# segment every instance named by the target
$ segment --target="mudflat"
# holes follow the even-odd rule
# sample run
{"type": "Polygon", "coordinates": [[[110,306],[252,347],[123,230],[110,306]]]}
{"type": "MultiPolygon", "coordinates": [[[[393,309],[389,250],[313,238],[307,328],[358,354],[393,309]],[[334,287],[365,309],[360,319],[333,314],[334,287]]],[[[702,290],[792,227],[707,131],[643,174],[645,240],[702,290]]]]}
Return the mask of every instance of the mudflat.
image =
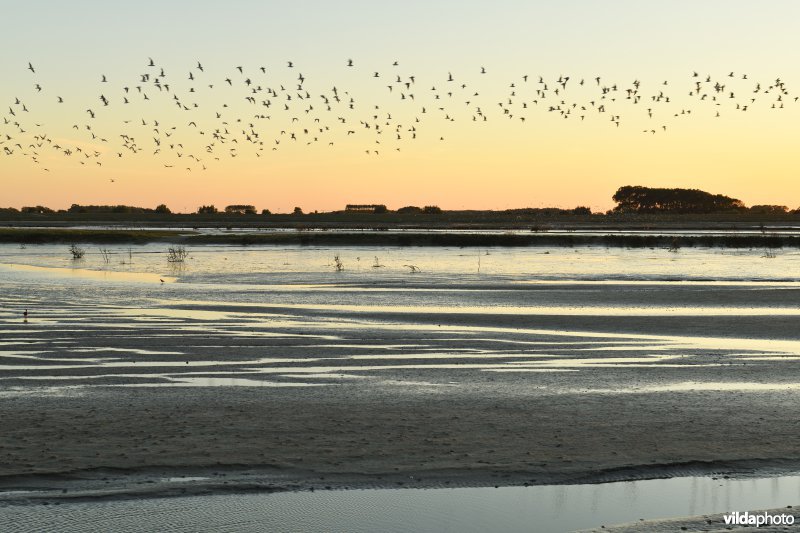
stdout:
{"type": "Polygon", "coordinates": [[[500,281],[466,287],[439,280],[411,285],[350,284],[327,287],[244,288],[218,291],[189,283],[127,283],[78,279],[43,282],[38,273],[7,273],[2,308],[0,486],[4,489],[66,489],[69,497],[386,486],[434,487],[596,482],[689,474],[796,469],[800,455],[800,423],[794,418],[800,386],[800,342],[794,305],[798,288],[790,283],[750,284],[591,283],[544,285],[500,281]],[[175,475],[204,477],[198,483],[174,485],[163,480],[175,475]],[[16,308],[30,309],[26,320],[16,308]]]}

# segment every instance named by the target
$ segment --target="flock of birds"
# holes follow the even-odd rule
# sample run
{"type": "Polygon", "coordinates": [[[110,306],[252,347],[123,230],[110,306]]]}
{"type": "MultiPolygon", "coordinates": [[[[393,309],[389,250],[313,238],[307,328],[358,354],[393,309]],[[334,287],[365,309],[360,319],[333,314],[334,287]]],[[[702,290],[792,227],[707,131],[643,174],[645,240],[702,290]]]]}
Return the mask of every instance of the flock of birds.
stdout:
{"type": "Polygon", "coordinates": [[[81,91],[87,98],[67,98],[41,80],[39,70],[31,62],[18,75],[29,77],[30,93],[11,97],[0,124],[0,155],[25,159],[48,173],[56,160],[100,167],[133,158],[149,158],[151,164],[188,172],[205,170],[215,163],[239,157],[263,157],[272,152],[301,146],[344,147],[372,157],[402,150],[412,142],[440,142],[463,124],[481,125],[486,123],[547,124],[545,120],[604,121],[611,127],[645,122],[644,134],[653,135],[666,133],[671,122],[700,114],[714,117],[761,108],[778,111],[798,101],[780,78],[767,81],[750,80],[747,74],[731,72],[715,77],[695,71],[678,83],[664,81],[648,86],[638,79],[622,84],[599,76],[584,78],[562,75],[555,78],[525,74],[498,82],[483,66],[464,76],[448,72],[430,80],[405,71],[397,61],[388,63],[383,71],[360,69],[352,58],[342,62],[342,76],[354,86],[339,86],[329,82],[316,83],[291,61],[273,68],[234,66],[224,75],[213,75],[200,63],[175,73],[148,57],[137,74],[120,81],[99,73],[94,84],[81,91]],[[68,123],[53,123],[68,116],[68,123]]]}

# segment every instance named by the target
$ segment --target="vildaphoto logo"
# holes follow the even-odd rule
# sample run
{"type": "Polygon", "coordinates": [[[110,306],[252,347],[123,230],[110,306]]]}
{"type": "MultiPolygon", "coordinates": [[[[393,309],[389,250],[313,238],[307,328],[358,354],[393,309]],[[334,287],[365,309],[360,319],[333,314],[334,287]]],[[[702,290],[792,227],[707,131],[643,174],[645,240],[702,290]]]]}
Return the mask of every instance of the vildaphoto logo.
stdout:
{"type": "Polygon", "coordinates": [[[739,512],[738,511],[722,515],[726,525],[745,525],[758,527],[762,526],[783,525],[793,525],[795,522],[795,517],[791,514],[770,514],[765,512],[761,513],[739,512]]]}

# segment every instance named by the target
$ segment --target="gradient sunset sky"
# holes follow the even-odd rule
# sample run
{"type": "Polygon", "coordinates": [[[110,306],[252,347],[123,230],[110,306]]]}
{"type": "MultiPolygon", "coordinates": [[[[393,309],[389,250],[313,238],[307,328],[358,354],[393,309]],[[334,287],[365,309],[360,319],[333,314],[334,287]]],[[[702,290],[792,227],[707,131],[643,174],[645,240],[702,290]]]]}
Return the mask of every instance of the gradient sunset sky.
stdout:
{"type": "Polygon", "coordinates": [[[0,206],[95,204],[167,205],[175,211],[192,212],[201,204],[251,204],[277,212],[342,209],[346,203],[383,203],[391,207],[436,204],[447,210],[589,205],[594,211],[612,208],[611,194],[621,185],[699,188],[740,198],[748,205],[768,203],[800,207],[800,74],[798,66],[800,3],[794,1],[694,0],[662,2],[622,1],[409,1],[392,3],[345,0],[334,2],[193,1],[116,3],[80,0],[69,2],[2,2],[0,113],[0,206]]]}

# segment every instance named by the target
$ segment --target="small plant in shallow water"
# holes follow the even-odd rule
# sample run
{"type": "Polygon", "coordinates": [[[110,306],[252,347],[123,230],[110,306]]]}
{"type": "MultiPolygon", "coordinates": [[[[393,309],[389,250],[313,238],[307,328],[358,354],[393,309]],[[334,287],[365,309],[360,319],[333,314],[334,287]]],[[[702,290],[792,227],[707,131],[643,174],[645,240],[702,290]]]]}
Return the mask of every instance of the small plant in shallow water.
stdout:
{"type": "Polygon", "coordinates": [[[421,272],[421,269],[415,265],[408,264],[406,265],[403,266],[410,268],[410,273],[417,273],[421,272]]]}
{"type": "Polygon", "coordinates": [[[772,259],[776,257],[776,254],[772,251],[768,249],[766,249],[761,257],[764,258],[772,259]]]}
{"type": "Polygon", "coordinates": [[[180,263],[184,262],[188,254],[186,250],[183,246],[177,246],[175,247],[170,247],[167,252],[167,258],[168,262],[173,263],[180,263]]]}
{"type": "Polygon", "coordinates": [[[673,238],[670,246],[668,249],[669,252],[673,252],[674,253],[678,252],[680,248],[680,244],[678,239],[677,238],[673,238]]]}
{"type": "Polygon", "coordinates": [[[71,244],[69,250],[72,256],[72,259],[75,260],[83,258],[85,251],[83,248],[81,248],[75,244],[71,244]]]}
{"type": "Polygon", "coordinates": [[[338,272],[340,272],[344,270],[343,264],[338,254],[337,253],[334,257],[334,269],[338,272]]]}
{"type": "Polygon", "coordinates": [[[380,268],[385,266],[386,265],[380,264],[379,258],[376,256],[375,257],[375,261],[373,265],[372,264],[372,268],[380,268]]]}

